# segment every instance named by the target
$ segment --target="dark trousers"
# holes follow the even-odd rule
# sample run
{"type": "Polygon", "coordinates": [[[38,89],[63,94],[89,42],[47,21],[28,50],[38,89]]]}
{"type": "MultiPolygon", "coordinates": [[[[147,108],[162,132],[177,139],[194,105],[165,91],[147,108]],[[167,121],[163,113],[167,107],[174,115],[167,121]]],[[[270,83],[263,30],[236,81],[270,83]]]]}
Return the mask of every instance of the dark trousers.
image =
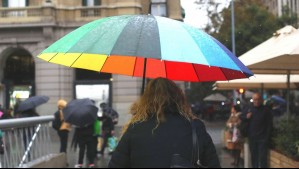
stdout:
{"type": "MultiPolygon", "coordinates": [[[[27,127],[29,128],[24,128],[23,131],[23,141],[25,149],[25,153],[26,152],[28,148],[31,141],[32,141],[32,137],[35,132],[35,127],[27,127]]],[[[28,153],[27,160],[30,161],[31,161],[31,155],[30,150],[28,153]]]]}
{"type": "Polygon", "coordinates": [[[68,136],[69,131],[67,130],[60,130],[59,129],[58,134],[60,138],[60,146],[61,144],[60,149],[61,154],[62,152],[66,153],[67,151],[68,136]]]}
{"type": "Polygon", "coordinates": [[[112,136],[110,131],[103,131],[102,135],[103,139],[103,143],[101,149],[100,154],[104,154],[105,150],[105,149],[107,146],[109,137],[111,137],[112,136]]]}
{"type": "Polygon", "coordinates": [[[96,153],[97,137],[91,136],[87,136],[89,137],[85,137],[79,138],[78,144],[79,142],[79,155],[78,164],[83,164],[83,162],[86,150],[87,150],[87,156],[89,164],[94,164],[95,156],[96,158],[96,153]]]}
{"type": "Polygon", "coordinates": [[[268,168],[268,147],[269,143],[265,140],[250,139],[249,142],[250,149],[251,153],[252,167],[255,168],[268,168]]]}

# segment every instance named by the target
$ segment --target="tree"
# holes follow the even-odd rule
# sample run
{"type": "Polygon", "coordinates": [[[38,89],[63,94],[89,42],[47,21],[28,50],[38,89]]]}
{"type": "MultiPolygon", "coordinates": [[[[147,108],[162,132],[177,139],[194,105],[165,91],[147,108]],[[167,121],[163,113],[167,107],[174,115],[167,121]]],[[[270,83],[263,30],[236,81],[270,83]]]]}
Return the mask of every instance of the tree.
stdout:
{"type": "Polygon", "coordinates": [[[206,11],[207,16],[209,19],[208,18],[208,23],[206,23],[205,31],[209,33],[209,32],[218,31],[223,21],[223,19],[222,12],[224,8],[228,6],[230,0],[197,0],[194,2],[197,6],[198,10],[202,10],[206,11]]]}
{"type": "MultiPolygon", "coordinates": [[[[269,12],[267,10],[264,6],[260,0],[240,0],[235,2],[235,23],[236,51],[236,55],[239,56],[243,54],[256,46],[272,36],[275,31],[279,28],[276,21],[275,16],[269,12]]],[[[219,31],[212,33],[212,35],[230,49],[232,48],[231,37],[231,10],[232,9],[228,8],[223,10],[223,22],[219,31]]]]}
{"type": "MultiPolygon", "coordinates": [[[[239,56],[250,50],[261,43],[270,38],[277,30],[286,25],[291,24],[295,25],[297,22],[296,14],[293,13],[285,7],[284,9],[283,16],[277,19],[272,13],[271,14],[260,0],[235,0],[235,23],[236,51],[236,55],[239,56]]],[[[196,0],[195,4],[198,5],[198,9],[206,10],[208,15],[210,19],[206,26],[205,30],[222,43],[229,49],[232,49],[231,30],[231,7],[224,8],[227,2],[226,0],[196,0]]],[[[212,88],[212,83],[194,83],[191,87],[190,91],[188,95],[190,100],[194,100],[201,101],[206,96],[213,93],[212,88]]]]}
{"type": "Polygon", "coordinates": [[[186,93],[189,103],[191,103],[202,102],[205,97],[211,94],[213,87],[212,88],[213,83],[191,83],[190,89],[186,91],[186,93]]]}

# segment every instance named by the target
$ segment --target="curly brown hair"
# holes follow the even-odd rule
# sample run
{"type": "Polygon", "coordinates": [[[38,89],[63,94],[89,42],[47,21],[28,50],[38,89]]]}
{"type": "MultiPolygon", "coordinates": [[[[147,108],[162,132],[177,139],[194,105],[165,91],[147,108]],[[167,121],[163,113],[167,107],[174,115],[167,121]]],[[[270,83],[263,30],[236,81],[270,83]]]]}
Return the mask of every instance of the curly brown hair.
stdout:
{"type": "Polygon", "coordinates": [[[132,125],[146,121],[150,118],[155,117],[157,120],[157,124],[154,130],[158,127],[160,123],[165,122],[165,113],[169,110],[173,110],[178,113],[186,119],[190,121],[197,118],[192,112],[190,105],[189,105],[185,96],[183,92],[173,81],[163,78],[157,78],[150,81],[147,86],[144,93],[131,107],[130,112],[132,115],[132,117],[128,124],[125,126],[123,132],[125,132],[130,124],[132,125]]]}

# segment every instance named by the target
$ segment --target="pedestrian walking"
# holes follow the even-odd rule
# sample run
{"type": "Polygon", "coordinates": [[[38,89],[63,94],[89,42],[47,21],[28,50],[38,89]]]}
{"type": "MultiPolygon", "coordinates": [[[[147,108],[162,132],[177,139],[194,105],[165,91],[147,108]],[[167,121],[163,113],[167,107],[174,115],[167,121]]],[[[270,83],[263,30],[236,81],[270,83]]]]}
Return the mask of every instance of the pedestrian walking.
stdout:
{"type": "MultiPolygon", "coordinates": [[[[101,135],[103,142],[102,146],[101,144],[101,148],[100,152],[97,153],[102,156],[103,156],[105,152],[105,148],[107,147],[108,139],[114,135],[114,125],[113,121],[110,116],[108,116],[107,112],[103,112],[103,113],[102,117],[99,117],[98,120],[102,122],[102,126],[101,128],[102,130],[101,135]]],[[[112,153],[111,151],[110,154],[112,153]]]]}
{"type": "Polygon", "coordinates": [[[57,103],[58,109],[54,114],[55,119],[59,121],[57,122],[60,122],[56,129],[60,139],[60,152],[63,153],[67,153],[67,149],[68,137],[69,133],[71,130],[71,124],[68,123],[64,121],[63,110],[63,108],[65,108],[67,104],[68,103],[64,100],[59,100],[57,103]]]}
{"type": "Polygon", "coordinates": [[[103,103],[100,104],[100,107],[103,113],[104,114],[112,119],[114,125],[118,124],[119,116],[118,112],[116,111],[112,108],[108,106],[108,104],[103,102],[103,103]]]}
{"type": "Polygon", "coordinates": [[[244,144],[243,139],[240,134],[240,130],[239,129],[241,121],[240,117],[241,113],[241,109],[240,106],[236,105],[232,107],[231,111],[231,115],[226,124],[228,129],[229,135],[230,136],[228,140],[228,149],[233,151],[232,152],[234,160],[231,164],[235,167],[238,167],[240,162],[240,159],[241,151],[243,148],[244,144]]]}
{"type": "Polygon", "coordinates": [[[251,153],[252,167],[255,168],[267,168],[268,166],[268,154],[271,136],[272,126],[272,115],[271,111],[268,107],[263,105],[263,100],[261,94],[257,93],[253,95],[253,105],[250,107],[248,109],[242,117],[242,120],[245,120],[249,122],[248,134],[249,144],[250,149],[251,153]]]}
{"type": "Polygon", "coordinates": [[[193,113],[181,89],[173,82],[164,78],[158,78],[153,80],[148,84],[144,93],[139,100],[133,104],[130,111],[132,115],[130,122],[126,126],[122,137],[109,163],[110,168],[124,167],[141,168],[170,168],[173,155],[180,154],[183,159],[192,162],[192,130],[191,121],[194,121],[196,127],[198,142],[198,148],[199,152],[194,156],[198,156],[201,165],[208,167],[220,167],[218,157],[213,143],[204,125],[193,113]]]}
{"type": "Polygon", "coordinates": [[[78,164],[75,165],[75,168],[82,168],[85,154],[85,151],[88,161],[88,166],[89,168],[93,168],[96,166],[94,165],[96,154],[97,137],[94,133],[94,124],[89,125],[84,127],[76,127],[72,143],[72,146],[76,149],[77,146],[79,146],[79,153],[78,164]]]}

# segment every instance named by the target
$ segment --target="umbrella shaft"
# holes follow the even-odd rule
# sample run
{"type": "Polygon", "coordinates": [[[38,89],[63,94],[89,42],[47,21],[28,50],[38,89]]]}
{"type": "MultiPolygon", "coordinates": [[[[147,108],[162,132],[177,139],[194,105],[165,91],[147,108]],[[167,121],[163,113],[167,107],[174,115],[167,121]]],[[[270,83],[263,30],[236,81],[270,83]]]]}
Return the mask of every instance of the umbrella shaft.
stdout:
{"type": "Polygon", "coordinates": [[[145,58],[144,62],[144,66],[143,77],[142,88],[141,95],[145,94],[144,93],[145,87],[146,73],[146,72],[147,58],[145,58]]]}

